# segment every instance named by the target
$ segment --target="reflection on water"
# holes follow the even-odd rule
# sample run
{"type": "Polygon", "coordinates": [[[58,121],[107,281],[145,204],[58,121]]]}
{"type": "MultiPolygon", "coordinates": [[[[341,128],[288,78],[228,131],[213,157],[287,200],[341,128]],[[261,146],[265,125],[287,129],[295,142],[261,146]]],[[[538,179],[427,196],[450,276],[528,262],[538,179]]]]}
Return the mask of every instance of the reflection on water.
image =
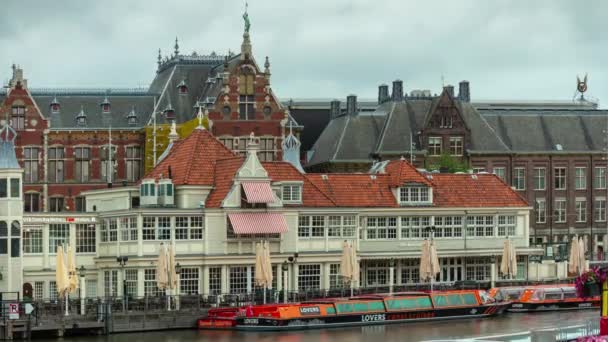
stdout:
{"type": "MultiPolygon", "coordinates": [[[[474,320],[460,320],[374,326],[320,330],[285,332],[278,333],[268,332],[201,331],[187,330],[139,333],[86,337],[66,337],[65,342],[150,342],[155,341],[176,342],[181,341],[250,342],[326,342],[347,341],[351,342],[362,341],[385,342],[417,341],[439,339],[447,339],[486,336],[515,333],[548,327],[583,324],[592,319],[599,319],[599,312],[595,310],[525,314],[509,314],[499,317],[474,320]]],[[[514,337],[511,341],[522,341],[522,337],[514,337]]]]}

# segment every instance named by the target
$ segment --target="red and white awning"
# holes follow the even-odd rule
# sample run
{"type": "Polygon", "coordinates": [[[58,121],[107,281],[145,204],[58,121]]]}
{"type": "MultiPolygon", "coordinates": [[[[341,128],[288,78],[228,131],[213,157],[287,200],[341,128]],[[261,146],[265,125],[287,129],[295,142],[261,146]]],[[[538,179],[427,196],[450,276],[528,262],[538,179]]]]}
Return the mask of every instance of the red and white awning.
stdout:
{"type": "Polygon", "coordinates": [[[252,213],[234,213],[228,214],[229,219],[235,234],[270,234],[287,232],[288,228],[284,215],[279,213],[252,213]]]}
{"type": "Polygon", "coordinates": [[[243,182],[242,184],[246,197],[248,203],[270,203],[274,202],[274,195],[269,182],[243,182]]]}

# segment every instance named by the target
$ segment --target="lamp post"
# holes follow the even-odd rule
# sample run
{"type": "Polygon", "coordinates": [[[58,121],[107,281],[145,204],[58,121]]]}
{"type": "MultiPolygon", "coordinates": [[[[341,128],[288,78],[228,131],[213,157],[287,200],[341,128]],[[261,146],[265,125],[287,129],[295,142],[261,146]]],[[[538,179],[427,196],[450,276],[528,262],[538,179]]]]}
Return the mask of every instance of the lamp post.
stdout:
{"type": "Polygon", "coordinates": [[[126,276],[125,267],[128,261],[128,257],[124,256],[120,256],[116,259],[122,269],[123,297],[123,313],[124,311],[125,313],[128,308],[127,303],[127,289],[126,276]]]}
{"type": "Polygon", "coordinates": [[[490,257],[491,273],[491,286],[489,287],[493,288],[495,287],[496,269],[496,261],[497,259],[495,255],[491,255],[490,257]]]}
{"type": "Polygon", "coordinates": [[[390,258],[389,261],[389,295],[392,295],[393,292],[394,276],[395,260],[394,258],[390,258]]]}
{"type": "Polygon", "coordinates": [[[176,292],[177,296],[176,301],[176,310],[179,310],[180,306],[180,281],[181,283],[180,275],[182,268],[182,267],[178,262],[175,266],[175,272],[177,276],[176,292]]]}
{"type": "Polygon", "coordinates": [[[297,262],[297,259],[299,255],[299,253],[294,253],[294,255],[289,257],[288,256],[288,260],[292,265],[292,279],[294,290],[297,289],[297,278],[295,266],[297,262]]]}
{"type": "Polygon", "coordinates": [[[84,266],[82,264],[78,270],[78,273],[81,280],[80,282],[79,293],[80,300],[81,306],[80,311],[81,315],[85,315],[85,302],[84,298],[86,295],[86,290],[85,288],[83,292],[83,288],[85,287],[85,274],[86,270],[84,266]]]}
{"type": "Polygon", "coordinates": [[[288,281],[287,276],[289,267],[288,266],[288,262],[285,260],[282,265],[281,268],[281,269],[283,273],[283,299],[284,303],[287,303],[288,299],[287,290],[288,292],[288,281]]]}

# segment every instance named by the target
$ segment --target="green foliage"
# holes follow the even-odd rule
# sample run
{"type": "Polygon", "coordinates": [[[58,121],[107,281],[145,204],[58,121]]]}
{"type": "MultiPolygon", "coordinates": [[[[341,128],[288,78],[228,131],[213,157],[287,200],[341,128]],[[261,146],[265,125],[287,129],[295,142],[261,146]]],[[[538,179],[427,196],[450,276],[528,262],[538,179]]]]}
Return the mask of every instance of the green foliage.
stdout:
{"type": "Polygon", "coordinates": [[[428,166],[426,167],[430,170],[439,170],[443,169],[448,170],[446,171],[450,173],[461,172],[467,172],[469,168],[468,163],[462,161],[458,158],[450,155],[446,153],[441,154],[436,160],[432,161],[427,161],[428,166]]]}

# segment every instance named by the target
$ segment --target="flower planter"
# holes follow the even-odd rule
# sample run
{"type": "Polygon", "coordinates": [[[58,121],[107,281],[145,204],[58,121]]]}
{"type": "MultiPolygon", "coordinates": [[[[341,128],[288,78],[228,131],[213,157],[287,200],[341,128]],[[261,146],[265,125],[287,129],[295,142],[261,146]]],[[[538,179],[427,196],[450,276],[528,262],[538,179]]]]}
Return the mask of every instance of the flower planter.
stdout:
{"type": "Polygon", "coordinates": [[[584,291],[585,297],[593,297],[600,296],[601,293],[600,288],[600,284],[593,282],[594,283],[589,282],[584,284],[584,291]]]}

